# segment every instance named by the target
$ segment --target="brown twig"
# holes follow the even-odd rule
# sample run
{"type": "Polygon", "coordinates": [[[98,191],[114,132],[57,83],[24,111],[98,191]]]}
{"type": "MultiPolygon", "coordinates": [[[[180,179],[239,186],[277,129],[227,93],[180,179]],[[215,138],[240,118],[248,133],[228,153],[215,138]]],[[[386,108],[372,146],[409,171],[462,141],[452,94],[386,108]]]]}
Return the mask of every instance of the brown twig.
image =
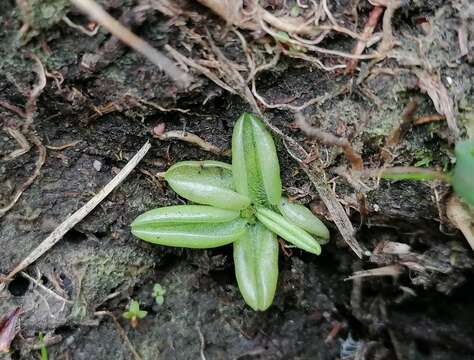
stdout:
{"type": "Polygon", "coordinates": [[[32,175],[18,188],[9,204],[0,209],[0,218],[2,218],[16,203],[25,190],[29,187],[40,174],[41,169],[45,162],[46,158],[46,148],[42,145],[41,141],[35,134],[31,134],[32,141],[36,146],[38,150],[38,159],[36,160],[35,169],[32,175]]]}
{"type": "Polygon", "coordinates": [[[2,100],[0,100],[0,106],[5,108],[5,109],[9,110],[14,113],[18,115],[23,118],[26,118],[25,111],[19,107],[9,103],[9,102],[2,100]]]}
{"type": "Polygon", "coordinates": [[[46,75],[46,71],[42,63],[38,57],[32,53],[28,53],[25,55],[35,61],[35,63],[33,67],[33,71],[37,74],[38,78],[38,82],[34,84],[34,85],[29,94],[25,107],[25,121],[23,125],[22,132],[27,133],[30,127],[33,122],[34,113],[37,109],[36,103],[40,95],[43,91],[46,85],[47,81],[46,75]]]}
{"type": "Polygon", "coordinates": [[[312,137],[316,139],[321,143],[330,146],[334,146],[342,148],[344,153],[347,158],[351,163],[353,170],[357,171],[361,171],[363,168],[363,160],[361,156],[357,151],[353,149],[348,140],[323,131],[323,130],[310,126],[307,122],[304,117],[301,113],[296,113],[295,118],[297,126],[308,136],[312,137]]]}
{"type": "Polygon", "coordinates": [[[409,102],[409,104],[405,108],[402,114],[402,122],[398,125],[393,128],[388,136],[386,140],[385,145],[381,152],[381,156],[385,161],[389,161],[393,159],[392,153],[393,149],[399,144],[401,138],[406,132],[413,122],[413,117],[418,107],[418,102],[416,99],[409,102]]]}
{"type": "MultiPolygon", "coordinates": [[[[352,52],[354,55],[358,55],[362,54],[367,45],[367,41],[369,40],[372,35],[374,30],[377,25],[382,14],[385,9],[381,6],[375,6],[370,13],[367,21],[361,36],[362,36],[362,40],[358,41],[352,52]]],[[[345,71],[346,74],[351,74],[355,69],[358,63],[358,59],[350,59],[347,63],[347,67],[345,71]]]]}
{"type": "Polygon", "coordinates": [[[73,147],[82,141],[83,140],[76,140],[62,145],[57,146],[49,145],[44,146],[48,149],[53,150],[54,150],[58,151],[63,150],[70,147],[73,147]]]}
{"type": "Polygon", "coordinates": [[[12,137],[13,137],[18,144],[20,148],[13,151],[9,154],[3,157],[2,160],[7,161],[12,160],[28,152],[31,148],[30,144],[29,143],[26,139],[24,135],[18,130],[14,128],[9,127],[5,127],[4,130],[12,137]]]}
{"type": "Polygon", "coordinates": [[[434,115],[421,116],[417,118],[416,119],[414,122],[415,125],[421,125],[439,121],[443,121],[446,120],[446,116],[438,114],[432,114],[434,115]]]}
{"type": "Polygon", "coordinates": [[[204,140],[198,136],[186,131],[182,131],[177,130],[173,131],[168,131],[164,133],[160,134],[154,134],[153,136],[161,140],[166,140],[175,139],[187,142],[196,145],[205,151],[211,152],[212,153],[218,155],[230,156],[230,152],[228,149],[222,150],[216,146],[204,140]]]}
{"type": "Polygon", "coordinates": [[[13,276],[27,267],[34,262],[58,242],[62,239],[63,236],[86,216],[111,192],[127,177],[146,154],[151,146],[147,141],[135,155],[115,177],[90,200],[78,210],[65,220],[22,261],[11,271],[3,281],[10,280],[13,276]]]}

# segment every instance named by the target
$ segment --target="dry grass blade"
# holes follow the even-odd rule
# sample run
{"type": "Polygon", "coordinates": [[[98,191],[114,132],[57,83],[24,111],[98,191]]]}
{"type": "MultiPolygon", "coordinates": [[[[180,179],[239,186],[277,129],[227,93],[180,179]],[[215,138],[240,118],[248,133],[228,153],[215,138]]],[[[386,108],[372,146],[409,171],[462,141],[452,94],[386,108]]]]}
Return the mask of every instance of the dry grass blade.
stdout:
{"type": "Polygon", "coordinates": [[[131,172],[146,154],[151,146],[147,141],[137,153],[115,177],[91,199],[83,206],[64,221],[37,247],[22,261],[12,270],[4,280],[10,280],[13,276],[27,267],[34,262],[58,242],[62,239],[63,236],[86,216],[131,173],[131,172]]]}
{"type": "Polygon", "coordinates": [[[399,265],[389,265],[382,267],[373,269],[356,271],[350,276],[344,279],[346,281],[364,277],[385,276],[391,276],[395,278],[401,274],[403,267],[399,265]]]}
{"type": "Polygon", "coordinates": [[[153,136],[161,140],[177,139],[183,141],[196,145],[205,151],[207,151],[220,156],[222,155],[229,156],[231,151],[227,150],[222,150],[216,146],[204,140],[198,136],[189,132],[183,131],[169,131],[162,134],[157,134],[153,136]]]}
{"type": "Polygon", "coordinates": [[[109,14],[99,5],[92,0],[71,0],[71,2],[110,32],[126,44],[149,59],[154,64],[167,74],[178,85],[184,88],[188,87],[192,80],[190,75],[183,72],[166,56],[154,48],[148,43],[123,26],[109,14]]]}

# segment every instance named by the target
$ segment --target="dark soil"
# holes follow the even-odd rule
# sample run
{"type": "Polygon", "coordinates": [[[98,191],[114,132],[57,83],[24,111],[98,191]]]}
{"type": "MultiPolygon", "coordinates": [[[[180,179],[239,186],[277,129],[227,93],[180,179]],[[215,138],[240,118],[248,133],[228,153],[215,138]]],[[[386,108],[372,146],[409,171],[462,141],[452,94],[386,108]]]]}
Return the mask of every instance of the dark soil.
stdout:
{"type": "MultiPolygon", "coordinates": [[[[473,275],[474,257],[464,238],[440,214],[434,192],[442,197],[450,191],[446,186],[423,183],[382,181],[380,187],[367,193],[369,216],[363,220],[359,214],[354,189],[342,177],[336,177],[335,168],[349,165],[339,150],[311,143],[292,126],[292,113],[277,109],[265,111],[273,124],[308,147],[316,146],[326,164],[327,178],[336,184],[336,193],[356,227],[358,241],[371,252],[382,240],[409,244],[422,269],[403,268],[399,277],[371,277],[358,281],[343,281],[355,271],[394,264],[396,257],[359,260],[342,239],[306,175],[277,138],[284,190],[312,207],[331,229],[332,239],[319,258],[293,249],[291,256],[281,256],[279,288],[272,308],[257,314],[243,303],[234,277],[231,248],[197,251],[152,246],[133,237],[128,229],[132,219],[147,209],[184,202],[162,182],[154,176],[179,160],[214,159],[230,162],[230,158],[218,157],[183,141],[160,141],[151,137],[153,127],[164,122],[168,131],[185,129],[222,149],[229,149],[233,124],[242,112],[252,110],[240,96],[232,95],[197,73],[192,88],[181,90],[158,69],[102,31],[91,38],[59,21],[65,13],[78,24],[88,20],[61,0],[34,0],[32,27],[27,38],[19,39],[21,16],[13,1],[0,0],[0,100],[23,108],[31,85],[36,81],[32,60],[24,56],[30,51],[37,55],[49,72],[58,71],[65,80],[59,85],[51,78],[37,102],[32,128],[45,145],[59,146],[79,140],[76,145],[60,150],[49,150],[40,175],[0,221],[0,273],[7,274],[58,225],[106,185],[148,139],[153,148],[124,183],[26,272],[71,302],[63,303],[19,274],[0,293],[0,316],[16,306],[22,306],[20,330],[9,354],[0,355],[0,359],[38,359],[38,332],[57,340],[47,347],[51,359],[132,359],[132,354],[109,316],[96,316],[95,311],[113,312],[138,353],[146,359],[353,359],[472,359],[474,352],[474,310],[473,275]],[[121,316],[132,297],[149,313],[134,330],[121,316]],[[156,305],[151,294],[155,282],[167,289],[163,306],[156,305]],[[138,98],[164,107],[190,110],[165,112],[138,102],[138,98]],[[86,69],[83,62],[92,54],[98,55],[93,66],[86,69]]],[[[395,14],[394,34],[404,42],[398,47],[400,57],[386,60],[384,67],[401,69],[398,76],[383,75],[370,78],[364,84],[382,103],[373,103],[355,84],[351,92],[305,110],[305,115],[324,130],[347,138],[369,166],[379,166],[378,151],[411,99],[419,99],[418,115],[437,113],[429,97],[416,87],[416,80],[400,59],[417,50],[415,38],[422,38],[416,20],[424,17],[432,21],[432,37],[425,54],[443,80],[451,78],[460,123],[474,115],[474,69],[466,59],[448,67],[446,61],[458,52],[456,27],[460,24],[459,6],[468,6],[468,1],[410,1],[395,14]]],[[[337,89],[352,78],[339,72],[324,72],[301,60],[282,58],[276,67],[257,76],[257,88],[269,103],[301,102],[337,89]]],[[[168,43],[191,57],[199,58],[197,47],[188,53],[182,24],[151,9],[135,17],[136,1],[103,1],[110,12],[159,49],[168,43]]],[[[427,159],[430,166],[451,167],[452,149],[444,122],[410,128],[401,141],[395,165],[411,165],[427,159]]],[[[38,154],[34,145],[29,152],[12,160],[0,160],[0,206],[6,205],[17,188],[32,174],[38,154]]],[[[243,65],[246,59],[233,32],[222,37],[226,23],[192,1],[188,7],[206,17],[206,25],[228,57],[243,65]]],[[[0,125],[20,129],[25,119],[0,105],[0,125]]],[[[323,46],[350,52],[355,42],[339,35],[326,39],[323,46]]],[[[18,146],[6,131],[0,133],[0,159],[18,146]]],[[[332,8],[338,20],[351,5],[348,1],[336,1],[332,8]]],[[[186,26],[202,35],[206,34],[204,25],[186,19],[186,26]]],[[[360,4],[360,24],[364,23],[371,6],[360,4]]],[[[326,62],[340,63],[343,59],[327,57],[326,62]]],[[[468,27],[471,41],[474,37],[474,29],[468,27]]]]}

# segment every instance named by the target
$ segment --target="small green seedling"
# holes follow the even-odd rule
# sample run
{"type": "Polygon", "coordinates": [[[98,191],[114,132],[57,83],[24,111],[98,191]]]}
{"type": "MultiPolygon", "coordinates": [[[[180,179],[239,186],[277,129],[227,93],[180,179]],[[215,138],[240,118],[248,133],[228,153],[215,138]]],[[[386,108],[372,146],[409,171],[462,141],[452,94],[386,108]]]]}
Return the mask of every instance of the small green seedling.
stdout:
{"type": "Polygon", "coordinates": [[[122,316],[126,319],[130,321],[132,328],[136,328],[138,326],[139,320],[144,318],[147,314],[149,312],[142,310],[140,310],[140,306],[138,301],[134,300],[132,300],[128,306],[128,310],[124,312],[122,316]]]}
{"type": "Polygon", "coordinates": [[[157,305],[162,305],[164,302],[164,295],[166,294],[166,290],[159,284],[155,284],[153,288],[152,296],[153,296],[157,305]]]}
{"type": "Polygon", "coordinates": [[[238,285],[245,302],[255,310],[264,311],[272,304],[276,289],[278,276],[278,246],[277,235],[297,247],[317,255],[321,253],[321,244],[325,244],[329,239],[329,232],[325,225],[304,206],[292,203],[282,196],[282,186],[280,176],[280,168],[274,141],[262,122],[253,115],[243,113],[234,127],[232,139],[232,165],[216,161],[190,161],[180,162],[169,168],[164,177],[174,192],[195,204],[164,207],[151,210],[137,217],[131,226],[133,234],[143,240],[157,244],[168,246],[204,249],[233,244],[235,271],[238,285]]]}
{"type": "Polygon", "coordinates": [[[38,336],[40,345],[40,348],[41,360],[48,360],[48,352],[45,343],[43,334],[40,332],[38,336]]]}

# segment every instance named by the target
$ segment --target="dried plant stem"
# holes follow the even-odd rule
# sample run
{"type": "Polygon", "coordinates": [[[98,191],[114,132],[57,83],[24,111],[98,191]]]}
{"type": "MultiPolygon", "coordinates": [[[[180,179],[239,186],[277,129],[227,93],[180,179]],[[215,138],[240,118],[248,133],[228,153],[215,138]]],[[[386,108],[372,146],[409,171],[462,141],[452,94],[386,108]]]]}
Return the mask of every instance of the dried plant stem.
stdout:
{"type": "Polygon", "coordinates": [[[18,188],[9,204],[0,209],[0,218],[2,218],[16,203],[25,190],[29,187],[40,174],[41,169],[45,162],[46,158],[46,148],[42,145],[41,141],[35,134],[31,134],[32,141],[34,142],[38,149],[38,160],[37,158],[35,169],[32,175],[18,188]]]}

